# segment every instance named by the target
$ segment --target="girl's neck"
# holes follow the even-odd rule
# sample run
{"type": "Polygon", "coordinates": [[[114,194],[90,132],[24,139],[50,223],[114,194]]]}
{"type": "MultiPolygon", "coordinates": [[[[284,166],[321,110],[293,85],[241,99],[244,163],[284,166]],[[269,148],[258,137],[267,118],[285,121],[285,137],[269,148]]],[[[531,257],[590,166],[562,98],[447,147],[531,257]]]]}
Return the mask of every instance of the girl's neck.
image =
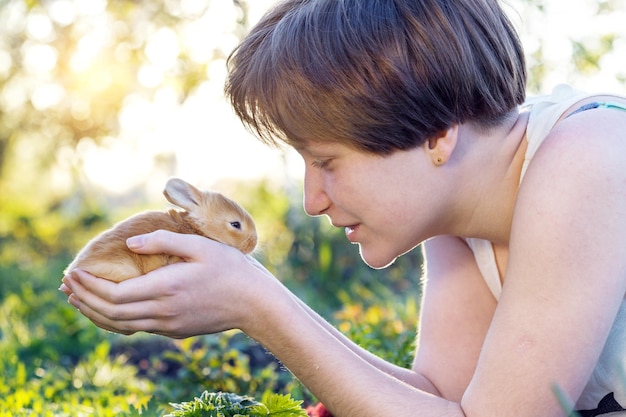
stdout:
{"type": "Polygon", "coordinates": [[[501,245],[508,245],[512,218],[517,196],[522,168],[525,157],[527,145],[525,133],[528,120],[528,112],[522,112],[509,122],[488,132],[478,132],[469,126],[464,133],[468,148],[466,152],[467,164],[464,164],[467,175],[461,177],[469,178],[469,173],[475,178],[462,203],[467,206],[466,215],[463,219],[464,224],[459,224],[460,236],[486,239],[501,245]]]}

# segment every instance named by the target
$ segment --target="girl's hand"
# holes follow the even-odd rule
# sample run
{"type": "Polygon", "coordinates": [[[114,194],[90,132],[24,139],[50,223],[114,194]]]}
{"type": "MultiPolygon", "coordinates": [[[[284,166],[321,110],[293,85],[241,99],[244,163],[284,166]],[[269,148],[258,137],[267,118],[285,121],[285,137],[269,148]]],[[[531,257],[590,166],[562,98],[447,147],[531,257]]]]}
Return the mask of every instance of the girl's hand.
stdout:
{"type": "Polygon", "coordinates": [[[176,338],[183,338],[201,334],[213,333],[235,328],[243,329],[254,320],[253,300],[262,298],[264,289],[274,287],[266,282],[278,283],[257,261],[233,248],[199,236],[158,231],[129,239],[128,244],[133,251],[144,254],[166,253],[182,257],[184,261],[163,267],[136,278],[118,283],[95,277],[81,270],[75,270],[65,277],[61,288],[69,297],[68,301],[98,326],[109,331],[126,334],[144,331],[176,338]]]}

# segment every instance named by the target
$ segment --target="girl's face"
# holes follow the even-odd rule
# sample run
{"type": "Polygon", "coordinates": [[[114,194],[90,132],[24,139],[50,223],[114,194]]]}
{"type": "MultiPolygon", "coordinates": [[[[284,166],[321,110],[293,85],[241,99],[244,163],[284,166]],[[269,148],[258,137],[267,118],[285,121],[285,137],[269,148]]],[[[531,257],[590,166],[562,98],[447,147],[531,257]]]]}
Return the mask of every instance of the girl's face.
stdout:
{"type": "Polygon", "coordinates": [[[393,262],[397,257],[411,249],[430,236],[437,224],[436,200],[429,191],[427,170],[430,165],[424,150],[420,147],[407,151],[398,151],[390,155],[382,156],[366,153],[335,143],[310,143],[305,147],[297,149],[305,163],[304,196],[304,210],[311,216],[326,215],[334,226],[344,228],[348,239],[359,246],[362,259],[373,268],[382,268],[393,262]]]}

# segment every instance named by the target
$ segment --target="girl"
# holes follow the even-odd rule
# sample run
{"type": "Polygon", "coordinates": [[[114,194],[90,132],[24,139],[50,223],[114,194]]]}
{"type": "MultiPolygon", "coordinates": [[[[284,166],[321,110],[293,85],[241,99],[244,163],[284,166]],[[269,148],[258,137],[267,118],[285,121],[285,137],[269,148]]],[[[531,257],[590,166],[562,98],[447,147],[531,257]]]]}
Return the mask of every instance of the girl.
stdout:
{"type": "Polygon", "coordinates": [[[564,416],[554,390],[569,397],[585,417],[623,411],[626,406],[626,147],[626,99],[611,95],[587,95],[562,86],[550,96],[525,101],[526,70],[520,40],[496,0],[285,0],[269,12],[232,54],[226,91],[240,119],[269,144],[284,142],[298,150],[305,162],[304,209],[312,216],[326,215],[334,226],[344,228],[349,241],[359,245],[362,260],[380,269],[422,242],[427,263],[418,342],[412,369],[401,369],[354,345],[287,290],[259,264],[235,250],[203,238],[160,231],[129,239],[128,246],[138,253],[171,253],[187,260],[117,285],[77,270],[63,279],[70,302],[101,328],[127,334],[142,330],[178,338],[239,328],[271,351],[337,416],[470,416],[564,416]]]}

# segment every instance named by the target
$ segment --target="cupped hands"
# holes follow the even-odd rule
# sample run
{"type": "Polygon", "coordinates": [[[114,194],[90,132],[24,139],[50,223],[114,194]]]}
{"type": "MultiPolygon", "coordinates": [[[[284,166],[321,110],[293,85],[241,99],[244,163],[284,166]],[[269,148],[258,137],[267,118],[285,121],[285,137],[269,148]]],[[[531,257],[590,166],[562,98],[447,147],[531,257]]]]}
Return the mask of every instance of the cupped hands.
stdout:
{"type": "Polygon", "coordinates": [[[164,231],[157,231],[129,239],[128,246],[132,251],[143,254],[165,253],[181,257],[183,261],[160,268],[141,276],[117,283],[100,278],[81,270],[74,270],[64,277],[60,290],[69,296],[68,301],[95,324],[106,330],[123,334],[131,334],[141,331],[158,334],[174,338],[183,338],[238,328],[244,330],[259,318],[254,306],[262,304],[263,294],[275,287],[278,281],[253,258],[240,252],[235,249],[200,236],[180,234],[164,231]]]}

